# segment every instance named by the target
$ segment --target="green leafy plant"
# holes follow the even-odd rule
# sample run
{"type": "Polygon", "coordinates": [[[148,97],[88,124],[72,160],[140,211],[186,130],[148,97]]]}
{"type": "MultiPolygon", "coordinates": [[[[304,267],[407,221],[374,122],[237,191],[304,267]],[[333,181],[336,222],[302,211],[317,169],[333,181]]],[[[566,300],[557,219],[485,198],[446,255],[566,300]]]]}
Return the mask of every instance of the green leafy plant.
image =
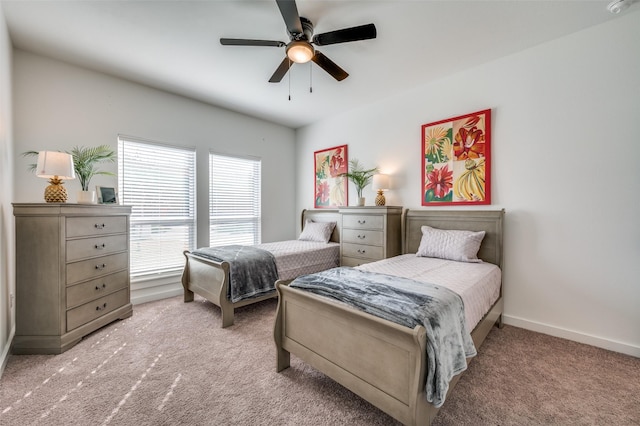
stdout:
{"type": "Polygon", "coordinates": [[[371,169],[364,169],[356,158],[349,161],[350,169],[349,171],[340,175],[346,177],[353,183],[356,188],[358,198],[362,198],[362,191],[367,185],[371,183],[373,176],[378,173],[378,166],[371,169]]]}
{"type": "MultiPolygon", "coordinates": [[[[116,176],[112,172],[97,170],[97,164],[105,162],[115,162],[117,157],[116,152],[108,145],[101,145],[96,147],[82,147],[76,146],[70,151],[64,151],[73,156],[75,174],[79,181],[83,191],[88,191],[90,181],[94,175],[101,175],[116,176]]],[[[37,156],[39,151],[28,151],[21,154],[24,156],[37,156]]],[[[28,169],[34,172],[38,164],[30,164],[28,169]]]]}

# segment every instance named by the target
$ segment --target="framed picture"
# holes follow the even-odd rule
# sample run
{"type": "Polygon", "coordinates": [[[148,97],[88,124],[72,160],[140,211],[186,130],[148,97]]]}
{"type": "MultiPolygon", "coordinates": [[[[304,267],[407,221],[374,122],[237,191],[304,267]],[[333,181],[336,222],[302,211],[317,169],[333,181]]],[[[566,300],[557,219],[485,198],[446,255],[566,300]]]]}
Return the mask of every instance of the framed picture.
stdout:
{"type": "Polygon", "coordinates": [[[348,182],[347,178],[340,175],[348,171],[348,166],[347,145],[343,145],[314,152],[314,167],[315,171],[314,184],[314,208],[333,208],[346,205],[348,194],[348,182]]]}
{"type": "Polygon", "coordinates": [[[480,111],[431,123],[422,126],[421,154],[422,160],[422,206],[459,205],[479,205],[491,203],[490,192],[491,160],[490,150],[491,134],[491,109],[480,111]]]}
{"type": "Polygon", "coordinates": [[[117,190],[113,187],[97,186],[96,189],[99,204],[119,204],[117,190]]]}

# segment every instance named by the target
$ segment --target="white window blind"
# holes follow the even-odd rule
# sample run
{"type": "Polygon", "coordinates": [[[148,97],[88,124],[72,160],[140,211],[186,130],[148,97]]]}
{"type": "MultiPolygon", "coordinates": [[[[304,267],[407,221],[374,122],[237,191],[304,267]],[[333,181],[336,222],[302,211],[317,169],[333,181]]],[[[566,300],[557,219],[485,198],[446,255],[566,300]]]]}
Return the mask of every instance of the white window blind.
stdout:
{"type": "Polygon", "coordinates": [[[234,244],[250,245],[261,243],[261,161],[257,159],[235,157],[210,153],[209,169],[210,173],[210,245],[215,246],[234,244]]]}
{"type": "Polygon", "coordinates": [[[195,243],[196,220],[195,183],[195,150],[168,146],[120,136],[118,140],[118,168],[119,192],[121,203],[132,206],[130,243],[131,261],[131,276],[137,277],[181,271],[184,266],[183,250],[193,250],[195,243]]]}

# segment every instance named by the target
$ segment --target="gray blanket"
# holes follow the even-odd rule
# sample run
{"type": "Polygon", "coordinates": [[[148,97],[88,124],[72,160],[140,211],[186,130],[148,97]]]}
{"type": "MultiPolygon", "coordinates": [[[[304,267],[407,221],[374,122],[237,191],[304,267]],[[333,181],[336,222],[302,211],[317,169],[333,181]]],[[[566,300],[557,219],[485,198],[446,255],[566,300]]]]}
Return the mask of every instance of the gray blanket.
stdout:
{"type": "Polygon", "coordinates": [[[466,357],[476,356],[476,350],[470,335],[466,328],[463,303],[459,295],[446,288],[431,284],[421,283],[425,290],[425,295],[395,288],[394,282],[414,280],[345,267],[341,267],[296,278],[289,286],[294,287],[339,300],[366,312],[410,328],[420,325],[426,327],[428,368],[425,392],[428,401],[439,408],[444,402],[451,378],[467,369],[466,357]]]}
{"type": "Polygon", "coordinates": [[[230,282],[228,286],[227,297],[231,302],[236,302],[253,297],[257,297],[275,291],[275,282],[278,278],[277,269],[274,256],[270,252],[251,246],[229,245],[218,247],[207,247],[194,250],[193,254],[219,261],[226,261],[230,263],[230,282]]]}

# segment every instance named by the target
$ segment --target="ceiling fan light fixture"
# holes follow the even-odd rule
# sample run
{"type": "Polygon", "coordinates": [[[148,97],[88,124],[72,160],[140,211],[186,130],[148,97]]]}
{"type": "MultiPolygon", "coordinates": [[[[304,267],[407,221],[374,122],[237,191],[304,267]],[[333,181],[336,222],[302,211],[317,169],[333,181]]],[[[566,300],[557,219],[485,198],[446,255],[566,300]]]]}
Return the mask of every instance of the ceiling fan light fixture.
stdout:
{"type": "Polygon", "coordinates": [[[313,57],[315,52],[313,46],[309,43],[305,41],[293,41],[286,47],[286,54],[288,58],[292,61],[296,63],[305,63],[310,61],[313,57]]]}

